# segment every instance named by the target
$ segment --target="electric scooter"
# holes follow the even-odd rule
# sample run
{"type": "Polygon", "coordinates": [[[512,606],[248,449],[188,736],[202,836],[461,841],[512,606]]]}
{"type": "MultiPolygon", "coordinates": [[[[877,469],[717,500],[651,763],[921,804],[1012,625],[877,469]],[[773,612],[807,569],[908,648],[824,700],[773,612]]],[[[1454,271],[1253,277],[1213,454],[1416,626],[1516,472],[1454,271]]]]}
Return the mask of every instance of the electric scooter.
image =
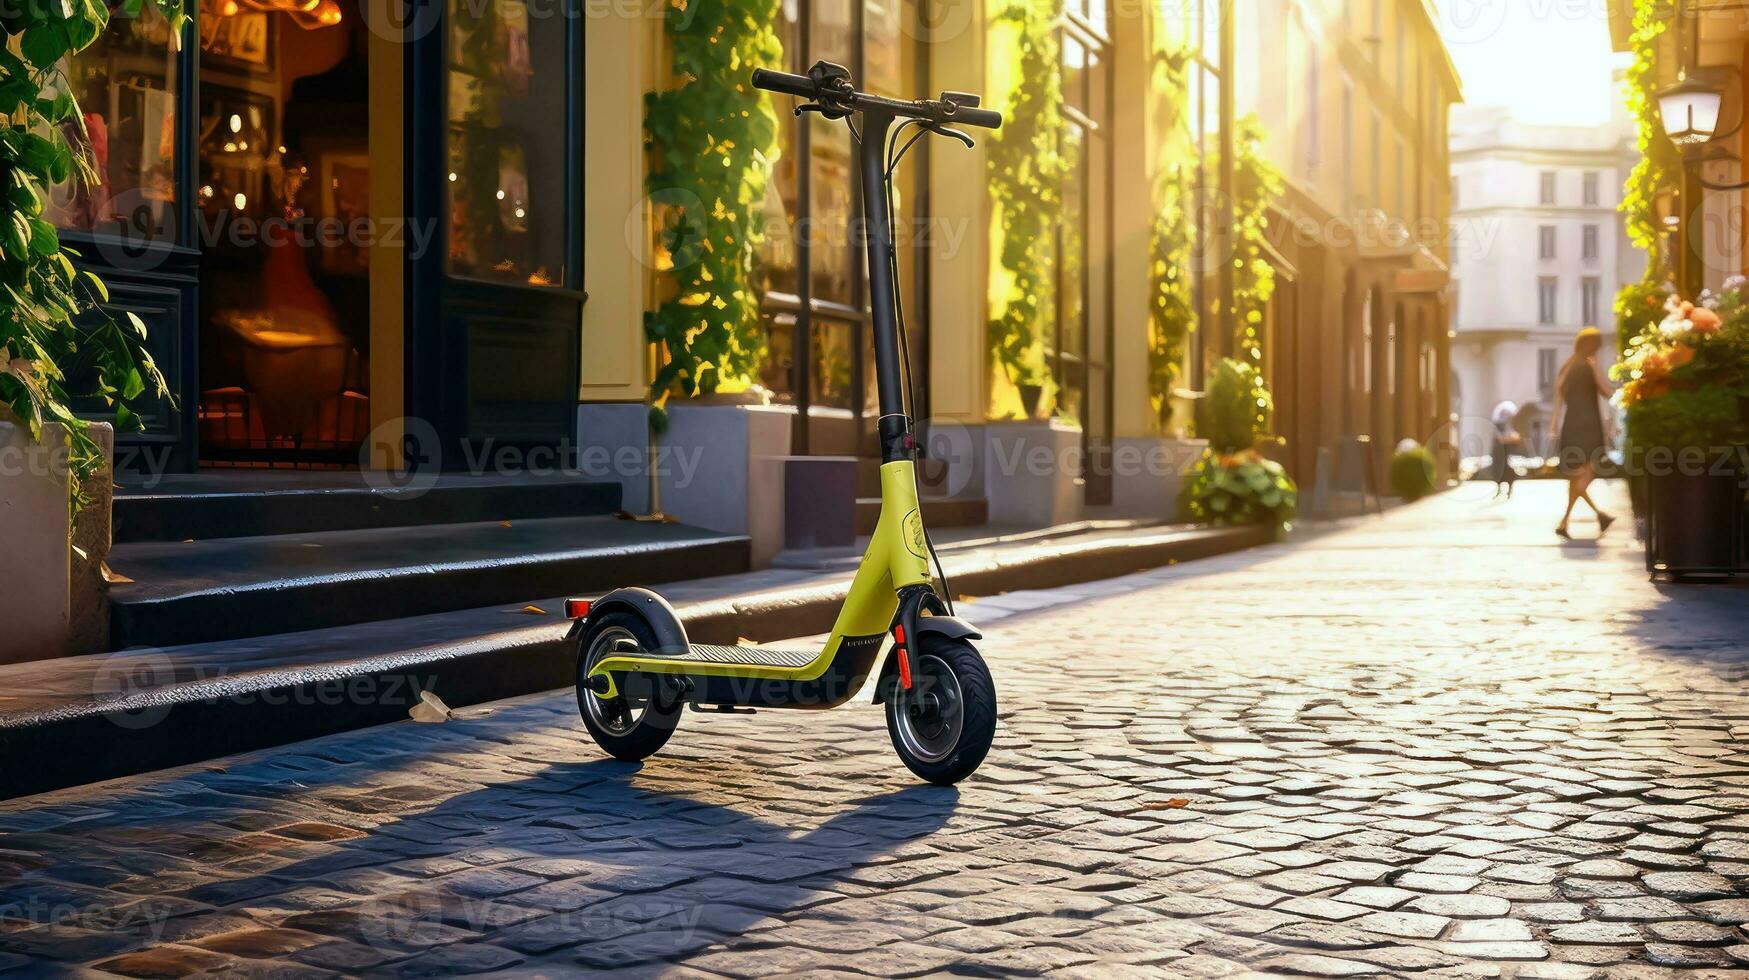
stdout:
{"type": "Polygon", "coordinates": [[[910,383],[901,310],[895,294],[897,262],[892,243],[891,178],[906,151],[926,133],[974,143],[957,125],[998,128],[1002,114],[979,107],[979,96],[949,92],[933,100],[901,101],[856,91],[844,67],[819,61],[804,75],[756,69],[750,78],[754,87],[806,99],[794,113],[817,112],[834,121],[861,115],[861,129],[849,124],[859,150],[879,412],[881,511],[877,525],[825,645],[818,651],[693,644],[670,603],[648,588],[620,588],[594,601],[567,601],[577,651],[577,700],[584,725],[602,749],[620,760],[642,761],[668,742],[684,709],[743,713],[750,708],[822,709],[843,705],[861,690],[888,638],[893,640],[874,687],[874,702],[884,704],[891,742],[905,764],[923,780],[948,786],[970,775],[984,759],[995,735],[997,702],[989,671],[973,642],[982,636],[954,615],[945,575],[939,592],[930,574],[930,560],[942,570],[922,519],[915,466],[916,442],[906,397],[910,383]]]}

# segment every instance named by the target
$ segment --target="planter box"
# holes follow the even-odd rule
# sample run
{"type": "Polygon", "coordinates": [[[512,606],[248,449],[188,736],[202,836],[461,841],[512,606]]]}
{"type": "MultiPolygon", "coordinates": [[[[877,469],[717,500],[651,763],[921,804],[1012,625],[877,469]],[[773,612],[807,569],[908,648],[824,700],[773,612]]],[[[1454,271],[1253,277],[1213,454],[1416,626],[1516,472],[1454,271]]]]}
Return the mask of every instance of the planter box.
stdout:
{"type": "MultiPolygon", "coordinates": [[[[683,523],[711,530],[751,536],[753,567],[765,567],[784,544],[784,468],[765,461],[788,456],[795,412],[791,407],[724,403],[726,399],[670,400],[667,431],[657,442],[656,454],[661,510],[683,523]]],[[[579,447],[591,459],[611,460],[611,478],[622,484],[625,509],[639,513],[648,509],[647,410],[641,405],[585,405],[580,410],[579,447]]],[[[592,462],[585,462],[584,473],[595,474],[592,462]]]]}
{"type": "Polygon", "coordinates": [[[1710,474],[1694,475],[1676,473],[1650,477],[1647,483],[1649,493],[1646,550],[1646,564],[1649,575],[1665,574],[1675,578],[1693,574],[1730,575],[1743,567],[1743,515],[1744,489],[1739,476],[1710,474]]]}
{"type": "Polygon", "coordinates": [[[1112,458],[1112,492],[1111,517],[1176,520],[1178,498],[1184,484],[1185,474],[1207,447],[1206,440],[1151,437],[1121,437],[1114,440],[1112,458]]]}
{"type": "Polygon", "coordinates": [[[1052,419],[1043,421],[991,422],[984,427],[984,457],[983,472],[989,524],[1035,528],[1069,523],[1081,519],[1082,499],[1080,476],[1082,434],[1080,428],[1052,419]]]}
{"type": "Polygon", "coordinates": [[[27,429],[14,423],[0,421],[0,533],[5,539],[4,559],[10,570],[5,587],[0,589],[0,663],[14,663],[63,657],[68,649],[70,631],[69,596],[70,569],[68,479],[64,430],[58,425],[44,425],[42,444],[33,443],[27,429]]]}
{"type": "Polygon", "coordinates": [[[110,650],[110,615],[107,583],[103,574],[103,566],[112,544],[114,482],[113,478],[114,428],[110,423],[92,423],[89,433],[102,449],[105,461],[103,469],[86,481],[87,504],[80,510],[73,532],[72,544],[76,550],[70,556],[69,610],[70,624],[68,655],[86,655],[110,650]]]}

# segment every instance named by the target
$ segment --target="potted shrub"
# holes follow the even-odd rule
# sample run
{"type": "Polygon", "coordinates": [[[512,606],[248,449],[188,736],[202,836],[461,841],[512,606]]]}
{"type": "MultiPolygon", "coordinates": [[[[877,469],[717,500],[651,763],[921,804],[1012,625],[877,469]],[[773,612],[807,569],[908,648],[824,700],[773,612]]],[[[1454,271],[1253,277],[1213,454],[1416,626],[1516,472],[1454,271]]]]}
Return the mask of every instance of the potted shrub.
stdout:
{"type": "Polygon", "coordinates": [[[1413,502],[1433,493],[1436,488],[1435,479],[1435,459],[1428,449],[1412,440],[1406,439],[1392,459],[1390,466],[1390,483],[1395,494],[1406,502],[1413,502]]]}
{"type": "Polygon", "coordinates": [[[1622,385],[1616,397],[1627,413],[1630,470],[1644,474],[1647,491],[1647,570],[1679,576],[1692,573],[1730,573],[1742,563],[1742,513],[1744,490],[1739,448],[1749,444],[1749,306],[1742,277],[1732,277],[1717,296],[1703,293],[1698,304],[1669,298],[1663,320],[1646,326],[1629,342],[1624,358],[1611,370],[1622,385]]]}
{"type": "Polygon", "coordinates": [[[1225,358],[1212,369],[1198,408],[1197,433],[1208,440],[1208,447],[1192,467],[1178,501],[1182,520],[1219,525],[1265,524],[1271,526],[1278,537],[1285,534],[1296,514],[1297,489],[1280,464],[1258,452],[1257,443],[1267,429],[1273,402],[1260,374],[1247,363],[1225,358]]]}

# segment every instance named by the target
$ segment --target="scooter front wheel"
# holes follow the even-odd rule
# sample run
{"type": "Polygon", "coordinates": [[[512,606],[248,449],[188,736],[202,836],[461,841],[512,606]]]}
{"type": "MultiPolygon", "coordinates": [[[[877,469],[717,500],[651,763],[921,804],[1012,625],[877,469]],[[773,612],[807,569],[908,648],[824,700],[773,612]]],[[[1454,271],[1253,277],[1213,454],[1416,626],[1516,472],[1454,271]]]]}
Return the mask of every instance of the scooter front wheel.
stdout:
{"type": "Polygon", "coordinates": [[[644,651],[657,648],[655,634],[641,617],[631,613],[614,612],[591,624],[579,643],[577,700],[583,724],[600,747],[621,761],[640,761],[658,751],[671,737],[684,705],[678,698],[668,699],[659,679],[634,674],[623,681],[626,689],[616,691],[613,697],[601,697],[589,689],[588,681],[596,663],[629,647],[644,651]]]}
{"type": "Polygon", "coordinates": [[[953,785],[973,773],[987,755],[995,734],[997,707],[995,690],[988,668],[978,651],[969,642],[928,635],[913,656],[911,689],[905,691],[894,678],[886,706],[887,725],[893,746],[909,769],[921,778],[938,785],[953,785]]]}

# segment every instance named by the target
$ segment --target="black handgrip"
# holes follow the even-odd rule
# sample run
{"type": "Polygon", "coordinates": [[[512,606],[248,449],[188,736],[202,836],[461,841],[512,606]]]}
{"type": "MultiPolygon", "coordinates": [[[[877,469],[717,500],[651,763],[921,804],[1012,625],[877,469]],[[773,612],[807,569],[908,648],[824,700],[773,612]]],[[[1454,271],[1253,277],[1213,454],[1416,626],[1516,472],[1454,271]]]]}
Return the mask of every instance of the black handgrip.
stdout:
{"type": "Polygon", "coordinates": [[[1003,119],[1001,111],[972,107],[956,106],[954,111],[941,120],[946,123],[996,129],[1001,126],[1003,119]]]}
{"type": "Polygon", "coordinates": [[[752,71],[751,81],[755,88],[811,99],[817,94],[814,81],[807,76],[759,68],[752,71]]]}

